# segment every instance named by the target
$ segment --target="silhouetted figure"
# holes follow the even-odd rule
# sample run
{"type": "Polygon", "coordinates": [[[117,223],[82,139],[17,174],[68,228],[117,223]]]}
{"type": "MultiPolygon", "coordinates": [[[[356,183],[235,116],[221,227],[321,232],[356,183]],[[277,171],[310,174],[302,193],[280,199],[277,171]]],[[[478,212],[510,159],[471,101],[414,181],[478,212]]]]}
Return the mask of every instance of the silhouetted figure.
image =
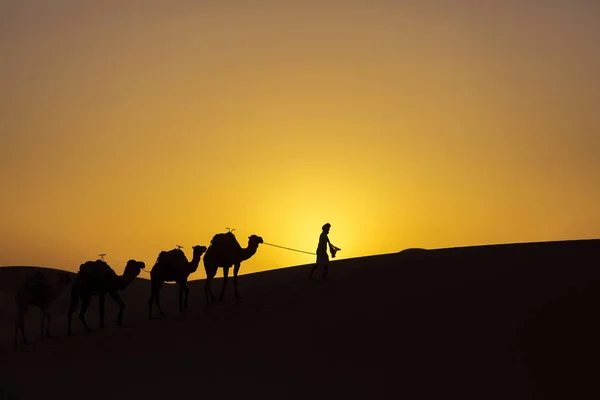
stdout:
{"type": "Polygon", "coordinates": [[[154,300],[156,304],[161,316],[167,315],[162,310],[160,306],[160,291],[164,282],[175,282],[179,284],[179,308],[181,312],[188,307],[188,301],[189,289],[187,286],[187,282],[189,275],[197,270],[201,257],[208,249],[204,246],[197,245],[193,247],[193,259],[188,261],[183,251],[178,248],[168,251],[161,251],[154,266],[151,271],[151,295],[148,302],[149,308],[149,318],[152,319],[152,305],[154,300]]]}
{"type": "Polygon", "coordinates": [[[91,330],[86,323],[85,318],[85,314],[91,302],[92,295],[99,295],[99,324],[100,328],[104,328],[104,315],[105,295],[108,294],[119,305],[119,311],[117,319],[117,324],[121,326],[123,313],[125,306],[118,292],[124,289],[133,282],[140,272],[145,266],[144,262],[138,261],[132,259],[127,262],[123,275],[118,276],[107,263],[101,260],[89,261],[81,265],[71,291],[71,300],[68,315],[68,335],[71,335],[71,324],[72,316],[80,297],[82,301],[82,305],[80,310],[79,317],[86,331],[90,332],[91,330]]]}
{"type": "Polygon", "coordinates": [[[40,268],[36,268],[36,271],[34,275],[27,277],[26,276],[26,280],[25,284],[29,286],[37,286],[37,285],[46,283],[46,279],[42,272],[40,268]]]}
{"type": "Polygon", "coordinates": [[[207,277],[205,284],[205,296],[207,305],[216,299],[210,288],[210,283],[215,276],[219,268],[223,268],[223,286],[218,301],[222,301],[227,283],[229,269],[233,264],[234,268],[234,285],[235,297],[238,299],[242,298],[238,289],[237,276],[240,268],[241,262],[251,258],[256,252],[259,245],[263,240],[260,236],[254,235],[249,236],[247,248],[242,248],[232,232],[216,234],[212,239],[203,260],[207,277]]]}
{"type": "Polygon", "coordinates": [[[311,278],[318,267],[321,266],[323,267],[323,274],[322,276],[324,280],[327,280],[328,269],[329,263],[329,258],[327,252],[327,248],[328,246],[332,256],[334,259],[337,251],[341,250],[332,244],[329,240],[328,236],[331,226],[328,222],[322,228],[322,232],[320,235],[318,245],[316,252],[316,263],[310,271],[309,278],[311,278]]]}
{"type": "Polygon", "coordinates": [[[15,299],[17,307],[17,317],[15,322],[14,339],[14,347],[16,348],[18,344],[17,338],[19,329],[21,330],[23,343],[28,344],[24,330],[24,318],[27,312],[29,306],[37,306],[42,311],[41,328],[40,336],[43,340],[44,334],[44,325],[46,329],[45,337],[51,337],[49,328],[50,320],[50,316],[49,309],[52,304],[60,295],[64,289],[70,283],[70,276],[66,273],[58,273],[59,281],[53,284],[47,282],[40,269],[31,277],[27,277],[25,282],[15,295],[15,299]]]}

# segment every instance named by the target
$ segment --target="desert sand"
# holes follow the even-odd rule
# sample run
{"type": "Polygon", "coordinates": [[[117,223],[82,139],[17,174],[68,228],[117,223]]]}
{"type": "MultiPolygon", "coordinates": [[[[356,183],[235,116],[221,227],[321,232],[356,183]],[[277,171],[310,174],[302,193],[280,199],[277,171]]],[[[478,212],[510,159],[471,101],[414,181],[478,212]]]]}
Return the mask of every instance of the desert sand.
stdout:
{"type": "MultiPolygon", "coordinates": [[[[121,293],[126,305],[123,327],[115,324],[117,306],[107,297],[106,329],[98,330],[96,297],[86,318],[93,332],[87,334],[75,316],[72,336],[65,335],[69,288],[56,302],[50,327],[56,338],[39,339],[40,310],[30,309],[25,326],[31,344],[13,349],[14,292],[33,268],[0,267],[0,330],[1,350],[0,399],[58,398],[63,399],[163,399],[185,397],[205,399],[275,398],[470,399],[570,399],[599,398],[600,332],[598,309],[600,305],[600,240],[572,241],[483,246],[428,250],[411,249],[392,254],[331,261],[329,281],[322,281],[318,272],[312,280],[306,279],[310,265],[239,276],[242,300],[235,300],[231,283],[223,302],[206,307],[203,295],[203,279],[190,282],[190,308],[182,314],[177,310],[177,285],[165,285],[161,294],[163,308],[169,315],[148,320],[146,307],[151,285],[144,275],[121,293]]],[[[212,290],[218,292],[223,281],[216,279],[212,290]]],[[[44,270],[51,281],[57,271],[44,270]]]]}

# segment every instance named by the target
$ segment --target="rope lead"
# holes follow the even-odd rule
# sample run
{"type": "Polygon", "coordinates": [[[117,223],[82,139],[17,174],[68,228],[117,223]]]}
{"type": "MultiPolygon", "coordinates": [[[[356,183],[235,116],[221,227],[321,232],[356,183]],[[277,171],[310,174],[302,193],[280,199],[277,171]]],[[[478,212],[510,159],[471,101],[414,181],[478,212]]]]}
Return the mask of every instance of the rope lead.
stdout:
{"type": "Polygon", "coordinates": [[[290,248],[277,245],[265,242],[261,243],[263,244],[288,250],[312,255],[316,255],[316,253],[313,253],[295,249],[290,248]]]}

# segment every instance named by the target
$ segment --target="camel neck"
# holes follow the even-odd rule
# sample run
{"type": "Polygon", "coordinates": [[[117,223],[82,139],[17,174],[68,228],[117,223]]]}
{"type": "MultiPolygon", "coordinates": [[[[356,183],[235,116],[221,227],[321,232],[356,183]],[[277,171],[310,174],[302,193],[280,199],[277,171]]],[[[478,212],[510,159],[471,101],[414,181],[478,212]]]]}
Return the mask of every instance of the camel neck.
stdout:
{"type": "Polygon", "coordinates": [[[136,276],[133,274],[129,273],[126,271],[120,276],[118,276],[117,283],[117,288],[118,290],[122,290],[124,289],[135,280],[136,276]]]}
{"type": "Polygon", "coordinates": [[[254,246],[248,245],[248,247],[241,250],[241,261],[244,261],[250,258],[256,253],[258,246],[254,246]]]}
{"type": "Polygon", "coordinates": [[[201,256],[197,254],[195,254],[193,258],[188,264],[188,269],[189,273],[197,272],[196,271],[199,265],[201,256]]]}

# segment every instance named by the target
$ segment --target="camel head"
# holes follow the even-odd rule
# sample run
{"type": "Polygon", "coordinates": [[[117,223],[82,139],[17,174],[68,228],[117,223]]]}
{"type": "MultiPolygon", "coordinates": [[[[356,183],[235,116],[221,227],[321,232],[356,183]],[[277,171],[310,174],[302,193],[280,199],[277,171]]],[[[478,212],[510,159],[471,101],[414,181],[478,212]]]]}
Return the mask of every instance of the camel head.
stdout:
{"type": "Polygon", "coordinates": [[[255,247],[257,248],[260,243],[263,243],[263,241],[262,237],[258,236],[253,234],[254,235],[249,236],[248,239],[248,246],[251,247],[255,247]]]}
{"type": "Polygon", "coordinates": [[[200,257],[207,251],[207,247],[205,246],[204,246],[197,245],[192,247],[193,251],[193,257],[200,257]]]}
{"type": "Polygon", "coordinates": [[[130,275],[136,277],[140,274],[141,270],[145,268],[145,263],[141,261],[137,261],[133,259],[131,259],[127,262],[123,275],[130,275]]]}

